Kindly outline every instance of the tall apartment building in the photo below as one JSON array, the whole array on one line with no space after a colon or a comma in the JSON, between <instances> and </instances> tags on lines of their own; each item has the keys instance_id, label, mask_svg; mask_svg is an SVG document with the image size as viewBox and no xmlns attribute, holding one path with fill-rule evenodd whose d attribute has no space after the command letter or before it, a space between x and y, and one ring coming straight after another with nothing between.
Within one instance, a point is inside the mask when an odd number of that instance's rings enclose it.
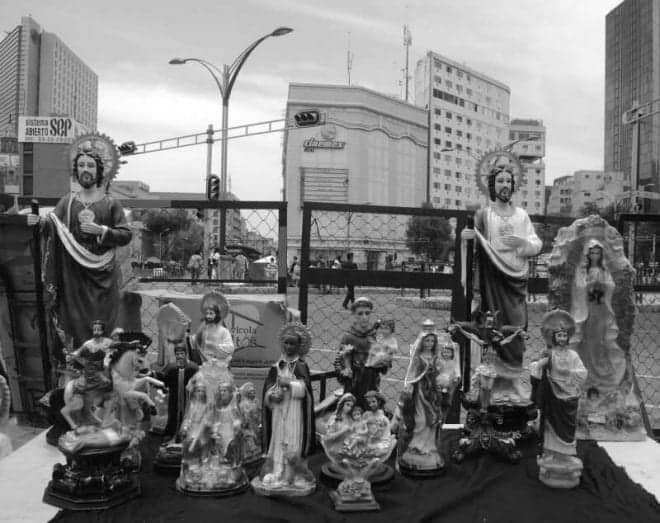
<instances>
[{"instance_id":1,"label":"tall apartment building","mask_svg":"<svg viewBox=\"0 0 660 523\"><path fill-rule=\"evenodd\" d=\"M622 123L622 115L633 107L634 102L645 103L660 98L660 3L656 0L625 0L606 15L605 107L604 160L605 171L623 171L629 178L631 171L632 125ZM639 144L639 164L638 179L639 185L655 192L660 191L660 114L643 119L640 127Z\"/></svg>"},{"instance_id":2,"label":"tall apartment building","mask_svg":"<svg viewBox=\"0 0 660 523\"><path fill-rule=\"evenodd\" d=\"M8 33L0 43L0 136L17 138L18 116L65 116L73 118L91 131L96 129L97 123L98 89L98 77L57 35L44 31L35 20L28 16L21 19L21 24ZM59 144L25 143L23 147L19 147L19 157L22 194L27 195L54 196L66 191L69 186L70 167L64 153L65 145Z\"/></svg>"},{"instance_id":3,"label":"tall apartment building","mask_svg":"<svg viewBox=\"0 0 660 523\"><path fill-rule=\"evenodd\" d=\"M546 130L542 120L530 119L512 119L509 128L509 140L513 143L511 150L519 157L523 170L523 182L516 190L514 201L533 215L540 215L545 214L545 164L543 159L545 155L545 144Z\"/></svg>"},{"instance_id":4,"label":"tall apartment building","mask_svg":"<svg viewBox=\"0 0 660 523\"><path fill-rule=\"evenodd\" d=\"M508 86L466 66L433 52L429 52L415 64L415 98L417 106L430 108L430 119L431 200L434 206L449 209L463 209L469 205L483 203L486 197L477 190L474 174L477 160L484 152L509 143L509 110L510 90Z\"/></svg>"}]
</instances>

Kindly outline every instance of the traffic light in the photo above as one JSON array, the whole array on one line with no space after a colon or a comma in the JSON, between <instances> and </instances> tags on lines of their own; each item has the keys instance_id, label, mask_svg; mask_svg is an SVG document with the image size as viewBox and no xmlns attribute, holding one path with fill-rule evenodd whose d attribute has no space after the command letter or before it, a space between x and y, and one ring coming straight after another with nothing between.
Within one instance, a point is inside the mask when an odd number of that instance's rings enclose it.
<instances>
[{"instance_id":1,"label":"traffic light","mask_svg":"<svg viewBox=\"0 0 660 523\"><path fill-rule=\"evenodd\" d=\"M220 200L220 178L216 175L210 175L207 180L207 200Z\"/></svg>"},{"instance_id":2,"label":"traffic light","mask_svg":"<svg viewBox=\"0 0 660 523\"><path fill-rule=\"evenodd\" d=\"M137 146L135 142L133 141L128 141L123 143L118 147L120 154L124 156L129 155L135 154L137 150Z\"/></svg>"},{"instance_id":3,"label":"traffic light","mask_svg":"<svg viewBox=\"0 0 660 523\"><path fill-rule=\"evenodd\" d=\"M316 110L311 110L309 111L302 111L295 114L294 119L297 127L302 127L320 125L324 123L322 116L320 112Z\"/></svg>"}]
</instances>

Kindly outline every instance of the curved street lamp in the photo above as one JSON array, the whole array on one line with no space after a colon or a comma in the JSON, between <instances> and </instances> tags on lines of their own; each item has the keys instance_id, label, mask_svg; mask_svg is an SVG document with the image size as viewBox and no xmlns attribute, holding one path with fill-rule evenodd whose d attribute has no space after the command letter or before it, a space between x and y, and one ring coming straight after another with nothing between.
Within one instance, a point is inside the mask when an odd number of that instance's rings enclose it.
<instances>
[{"instance_id":1,"label":"curved street lamp","mask_svg":"<svg viewBox=\"0 0 660 523\"><path fill-rule=\"evenodd\" d=\"M293 29L286 27L278 27L270 33L259 38L241 52L230 66L225 64L221 69L212 63L198 58L172 58L168 63L172 65L181 65L190 62L197 62L210 73L219 89L222 100L221 178L221 188L225 197L227 190L227 141L228 119L228 108L229 100L236 78L245 62L254 49L262 42L268 38L282 36L291 33ZM213 142L212 133L212 127L209 127L209 147L207 161L207 179L211 173L211 146Z\"/></svg>"}]
</instances>

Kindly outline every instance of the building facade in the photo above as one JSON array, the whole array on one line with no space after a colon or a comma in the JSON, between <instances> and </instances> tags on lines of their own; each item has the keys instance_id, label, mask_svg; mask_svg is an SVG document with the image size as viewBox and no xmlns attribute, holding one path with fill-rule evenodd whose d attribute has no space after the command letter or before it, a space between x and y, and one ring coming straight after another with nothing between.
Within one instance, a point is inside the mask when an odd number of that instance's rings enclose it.
<instances>
[{"instance_id":1,"label":"building facade","mask_svg":"<svg viewBox=\"0 0 660 523\"><path fill-rule=\"evenodd\" d=\"M17 138L18 116L63 116L72 117L92 132L97 127L98 77L57 35L44 31L35 20L28 16L21 19L21 24L8 33L0 43L0 136ZM57 196L68 190L71 168L66 152L69 147L65 144L27 143L18 147L20 192L24 195L47 196Z\"/></svg>"},{"instance_id":2,"label":"building facade","mask_svg":"<svg viewBox=\"0 0 660 523\"><path fill-rule=\"evenodd\" d=\"M545 148L546 130L542 120L530 119L511 119L509 129L509 139L512 144L511 149L519 158L523 169L522 183L516 190L514 201L532 215L545 215Z\"/></svg>"},{"instance_id":3,"label":"building facade","mask_svg":"<svg viewBox=\"0 0 660 523\"><path fill-rule=\"evenodd\" d=\"M283 175L284 199L288 201L288 257L299 255L301 234L302 207L303 201L418 207L427 199L427 111L408 103L361 87L349 86L302 84L290 84L286 113L287 121L292 122L296 113L307 110L319 110L325 118L325 125L285 130L283 153ZM313 249L330 258L350 250L355 252L357 262L361 264L368 251L371 259L384 258L384 253L398 250L392 242L372 240L379 235L369 229L369 225L351 228L351 218L348 214L330 224L320 225L318 229L321 233L312 238ZM403 238L405 232L392 230L390 238Z\"/></svg>"},{"instance_id":4,"label":"building facade","mask_svg":"<svg viewBox=\"0 0 660 523\"><path fill-rule=\"evenodd\" d=\"M570 175L557 178L553 184L547 210L547 215L577 217L582 216L586 206L593 204L600 209L604 209L609 206L616 206L623 200L619 197L626 191L630 189L628 179L622 171L579 170Z\"/></svg>"},{"instance_id":5,"label":"building facade","mask_svg":"<svg viewBox=\"0 0 660 523\"><path fill-rule=\"evenodd\" d=\"M656 0L625 0L606 15L605 106L604 159L605 171L623 171L629 178L631 173L632 143L632 125L622 123L622 115L637 103L643 104L660 98L660 3ZM660 192L660 113L642 120L639 136L638 188L644 187L654 192Z\"/></svg>"},{"instance_id":6,"label":"building facade","mask_svg":"<svg viewBox=\"0 0 660 523\"><path fill-rule=\"evenodd\" d=\"M474 176L477 161L485 152L506 145L509 140L509 112L510 90L508 86L460 63L433 52L429 52L415 64L415 99L418 106L429 109L431 181L431 201L435 207L450 209L464 209L469 206L483 203L486 197L478 190Z\"/></svg>"}]
</instances>

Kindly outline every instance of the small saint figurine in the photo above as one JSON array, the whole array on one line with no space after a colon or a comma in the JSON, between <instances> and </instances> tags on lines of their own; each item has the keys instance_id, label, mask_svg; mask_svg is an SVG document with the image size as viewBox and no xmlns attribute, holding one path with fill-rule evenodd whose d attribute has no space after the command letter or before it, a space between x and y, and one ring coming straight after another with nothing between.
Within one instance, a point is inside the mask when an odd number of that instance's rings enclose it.
<instances>
[{"instance_id":1,"label":"small saint figurine","mask_svg":"<svg viewBox=\"0 0 660 523\"><path fill-rule=\"evenodd\" d=\"M239 389L239 399L238 406L244 421L242 437L243 451L243 462L247 469L251 464L261 461L262 449L262 429L261 410L256 395L256 390L254 384L250 382L245 382Z\"/></svg>"},{"instance_id":2,"label":"small saint figurine","mask_svg":"<svg viewBox=\"0 0 660 523\"><path fill-rule=\"evenodd\" d=\"M398 354L398 341L394 335L395 329L395 320L391 319L387 319L382 321L376 337L376 343L372 344L365 366L375 368L389 366L391 367L393 357Z\"/></svg>"},{"instance_id":3,"label":"small saint figurine","mask_svg":"<svg viewBox=\"0 0 660 523\"><path fill-rule=\"evenodd\" d=\"M112 391L112 381L106 367L106 359L111 340L103 336L104 332L104 323L97 319L92 326L93 338L84 342L80 348L66 357L72 370L81 374L67 383L64 390L64 406L61 410L62 415L72 429L88 424L102 425L103 421L97 413L97 409L101 407L108 393Z\"/></svg>"},{"instance_id":4,"label":"small saint figurine","mask_svg":"<svg viewBox=\"0 0 660 523\"><path fill-rule=\"evenodd\" d=\"M344 388L344 393L350 393L355 396L357 404L366 409L364 395L370 390L379 390L380 376L388 371L391 365L391 358L383 357L382 350L378 349L379 354L372 354L371 358L374 364L367 366L372 345L376 342L376 332L381 323L372 321L373 302L365 297L360 297L353 302L351 306L352 319L353 323L342 337L334 365L338 375L338 381Z\"/></svg>"},{"instance_id":5,"label":"small saint figurine","mask_svg":"<svg viewBox=\"0 0 660 523\"><path fill-rule=\"evenodd\" d=\"M399 411L401 418L399 425L398 468L403 473L416 476L427 476L440 474L444 471L445 463L440 451L439 435L450 401L450 395L460 379L460 371L457 367L457 346L446 333L429 332L425 329L421 332L412 348L412 352L399 404Z\"/></svg>"},{"instance_id":6,"label":"small saint figurine","mask_svg":"<svg viewBox=\"0 0 660 523\"><path fill-rule=\"evenodd\" d=\"M302 496L310 494L315 490L316 482L304 459L312 450L315 434L315 425L313 401L309 368L303 359L311 347L311 338L306 327L301 324L296 323L287 325L281 330L279 338L282 345L282 356L271 368L265 381L262 401L264 434L264 448L268 451L260 474L252 480L252 486L257 493L268 496Z\"/></svg>"},{"instance_id":7,"label":"small saint figurine","mask_svg":"<svg viewBox=\"0 0 660 523\"><path fill-rule=\"evenodd\" d=\"M180 474L176 484L177 489L185 494L205 496L225 496L241 492L248 487L247 476L242 465L242 448L241 435L243 419L236 403L233 378L226 366L220 374L214 397L209 402L206 393L208 387L199 379L190 380L193 387L188 411L181 427L183 454Z\"/></svg>"},{"instance_id":8,"label":"small saint figurine","mask_svg":"<svg viewBox=\"0 0 660 523\"><path fill-rule=\"evenodd\" d=\"M578 403L584 385L587 379L587 371L576 351L569 347L569 343L576 330L576 325L572 316L564 310L557 309L545 314L542 321L541 332L548 346L548 352L540 359L530 363L530 372L536 392L536 401L541 410L542 453L537 460L539 467L539 479L548 486L562 488L572 488L579 484L583 467L582 462L576 455L576 423Z\"/></svg>"},{"instance_id":9,"label":"small saint figurine","mask_svg":"<svg viewBox=\"0 0 660 523\"><path fill-rule=\"evenodd\" d=\"M196 345L201 353L204 360L224 361L229 368L235 348L233 340L229 331L222 323L229 311L229 306L227 300L222 294L215 292L211 292L203 297L201 306L204 319L197 332L194 337Z\"/></svg>"},{"instance_id":10,"label":"small saint figurine","mask_svg":"<svg viewBox=\"0 0 660 523\"><path fill-rule=\"evenodd\" d=\"M164 382L168 390L167 423L163 432L164 440L153 463L158 467L180 467L182 451L181 441L179 435L179 429L182 423L187 404L186 386L198 369L197 365L189 361L187 357L187 347L184 340L168 340L174 347L175 363L167 365L162 371L156 373L156 377Z\"/></svg>"}]
</instances>

